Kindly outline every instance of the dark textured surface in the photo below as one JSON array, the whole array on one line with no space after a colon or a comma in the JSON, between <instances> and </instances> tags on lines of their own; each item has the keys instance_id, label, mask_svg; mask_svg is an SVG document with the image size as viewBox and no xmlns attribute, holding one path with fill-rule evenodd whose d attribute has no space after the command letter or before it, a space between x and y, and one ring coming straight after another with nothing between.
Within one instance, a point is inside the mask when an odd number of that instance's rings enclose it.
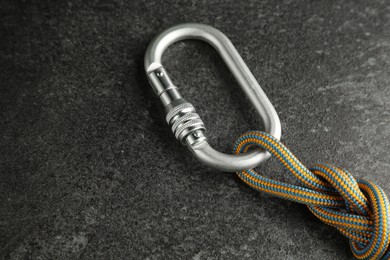
<instances>
[{"instance_id":1,"label":"dark textured surface","mask_svg":"<svg viewBox=\"0 0 390 260\"><path fill-rule=\"evenodd\" d=\"M146 81L143 70L143 54L148 41L161 30L181 22L200 22L215 26L230 38L275 106L282 120L283 140L304 163L327 162L349 169L355 176L368 178L380 184L390 194L390 86L390 3L385 1L218 1L95 1L3 1L0 6L1 27L0 72L1 91L0 110L0 257L15 259L127 259L220 259L243 258L284 259L352 259L346 239L313 217L305 207L261 194L245 186L232 174L217 172L198 163L186 148L177 143L165 124L163 112ZM211 143L221 150L229 152L236 137L247 130L262 128L259 120L215 51L205 44L190 41L176 44L166 52L163 62L185 97L196 106L206 124ZM293 180L271 159L258 170L286 182Z\"/></svg>"}]
</instances>

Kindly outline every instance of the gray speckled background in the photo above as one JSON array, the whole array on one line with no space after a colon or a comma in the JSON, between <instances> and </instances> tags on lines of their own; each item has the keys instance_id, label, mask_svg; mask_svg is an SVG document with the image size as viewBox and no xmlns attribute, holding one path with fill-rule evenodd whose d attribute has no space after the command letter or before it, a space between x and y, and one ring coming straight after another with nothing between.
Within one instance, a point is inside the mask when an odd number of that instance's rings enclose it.
<instances>
[{"instance_id":1,"label":"gray speckled background","mask_svg":"<svg viewBox=\"0 0 390 260\"><path fill-rule=\"evenodd\" d=\"M217 27L230 38L278 111L283 126L283 140L304 163L328 162L346 168L358 177L365 177L379 183L390 195L390 5L389 1L194 1L81 1L3 1L0 5L0 86L0 257L14 259L240 259L352 259L347 240L336 231L314 218L304 206L280 200L252 190L239 181L234 175L215 171L198 163L188 150L176 142L165 122L161 107L147 83L143 70L143 54L148 41L161 30L181 22L201 22ZM196 106L207 126L210 142L221 151L230 151L235 138L247 130L262 129L261 123L222 61L211 47L203 43L189 41L176 44L165 53L163 62L185 97ZM258 168L265 175L287 181L293 180L273 159Z\"/></svg>"}]
</instances>

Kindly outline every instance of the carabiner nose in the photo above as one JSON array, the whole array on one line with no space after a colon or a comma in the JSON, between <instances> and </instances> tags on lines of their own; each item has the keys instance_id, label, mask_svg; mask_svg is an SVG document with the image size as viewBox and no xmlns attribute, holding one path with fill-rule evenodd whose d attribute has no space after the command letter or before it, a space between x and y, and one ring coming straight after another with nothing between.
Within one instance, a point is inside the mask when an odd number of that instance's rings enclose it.
<instances>
[{"instance_id":1,"label":"carabiner nose","mask_svg":"<svg viewBox=\"0 0 390 260\"><path fill-rule=\"evenodd\" d=\"M212 148L208 143L205 134L205 127L202 121L192 105L183 99L178 90L173 84L161 63L161 58L167 47L178 41L188 39L197 39L205 41L214 47L221 56L250 101L256 109L262 120L266 131L278 139L281 137L281 126L279 118L274 108L269 100L229 39L222 33L213 27L201 24L191 24L178 25L170 28L157 35L149 44L145 55L145 70L154 91L164 106L167 115L166 120L178 140L187 145L196 157L202 162L209 166L223 171L232 172L246 170L255 167L266 160L271 156L268 152L259 149L251 150L244 154L234 155L221 153Z\"/></svg>"}]
</instances>

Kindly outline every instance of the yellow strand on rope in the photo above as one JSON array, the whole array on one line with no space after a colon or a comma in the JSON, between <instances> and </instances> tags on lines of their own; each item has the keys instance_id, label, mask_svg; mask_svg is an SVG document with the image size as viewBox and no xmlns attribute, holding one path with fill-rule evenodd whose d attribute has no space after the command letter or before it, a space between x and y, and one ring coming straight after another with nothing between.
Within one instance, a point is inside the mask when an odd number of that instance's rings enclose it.
<instances>
[{"instance_id":1,"label":"yellow strand on rope","mask_svg":"<svg viewBox=\"0 0 390 260\"><path fill-rule=\"evenodd\" d=\"M237 139L234 149L236 154L244 153L250 148L256 146L264 149L276 157L292 175L298 179L303 186L298 186L270 179L263 176L252 169L236 173L240 178L252 188L289 200L306 204L311 212L323 222L336 228L349 239L352 252L357 259L390 259L390 210L389 201L383 190L373 182L363 179L355 179L350 173L343 169L331 165L319 164L309 170L278 140L269 134L258 131L254 131L245 134Z\"/></svg>"}]
</instances>

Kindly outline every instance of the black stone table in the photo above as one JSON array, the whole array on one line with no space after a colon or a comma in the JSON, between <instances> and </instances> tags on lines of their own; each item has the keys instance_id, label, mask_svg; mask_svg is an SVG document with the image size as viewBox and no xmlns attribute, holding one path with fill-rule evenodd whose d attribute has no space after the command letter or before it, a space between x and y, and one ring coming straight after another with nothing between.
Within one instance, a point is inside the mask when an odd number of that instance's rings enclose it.
<instances>
[{"instance_id":1,"label":"black stone table","mask_svg":"<svg viewBox=\"0 0 390 260\"><path fill-rule=\"evenodd\" d=\"M147 43L161 30L182 22L198 22L215 26L230 38L274 105L282 121L283 141L308 166L324 161L346 168L357 177L365 177L376 182L390 195L390 1L142 1L32 1L3 1L0 5L1 28L0 33L0 257L7 259L252 259L352 259L348 241L335 230L316 219L305 206L282 200L254 191L239 181L235 175L216 171L199 163L186 148L176 141L164 121L164 114L145 77L143 69L143 56ZM194 104L206 125L210 142L221 151L230 152L235 139L245 131L262 128L261 122L216 52L204 42L187 41L175 44L165 53L163 62L185 98ZM289 182L294 179L272 159L257 169L267 176Z\"/></svg>"}]
</instances>

